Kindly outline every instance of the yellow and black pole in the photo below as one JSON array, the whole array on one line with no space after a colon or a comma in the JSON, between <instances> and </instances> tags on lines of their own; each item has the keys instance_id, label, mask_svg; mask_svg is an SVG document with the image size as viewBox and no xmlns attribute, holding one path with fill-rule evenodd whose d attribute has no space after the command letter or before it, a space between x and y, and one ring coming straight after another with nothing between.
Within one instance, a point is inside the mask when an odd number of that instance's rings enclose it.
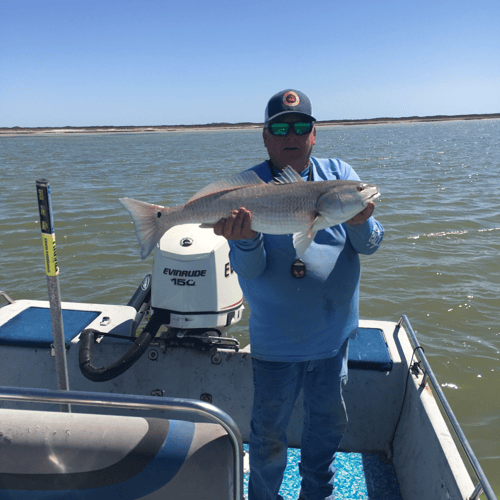
<instances>
[{"instance_id":1,"label":"yellow and black pole","mask_svg":"<svg viewBox=\"0 0 500 500\"><path fill-rule=\"evenodd\" d=\"M59 390L69 390L69 386L67 366L62 311L58 276L59 270L56 253L56 244L52 212L49 181L45 179L38 179L36 183L37 195L39 211L46 270L52 329L58 387ZM60 404L61 411L71 412L71 407L67 404Z\"/></svg>"}]
</instances>

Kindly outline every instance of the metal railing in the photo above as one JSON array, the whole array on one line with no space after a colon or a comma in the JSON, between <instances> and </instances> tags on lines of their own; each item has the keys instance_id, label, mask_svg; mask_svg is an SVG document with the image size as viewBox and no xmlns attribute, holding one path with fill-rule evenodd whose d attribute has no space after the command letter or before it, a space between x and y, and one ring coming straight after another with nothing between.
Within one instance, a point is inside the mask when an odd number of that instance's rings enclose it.
<instances>
[{"instance_id":1,"label":"metal railing","mask_svg":"<svg viewBox=\"0 0 500 500\"><path fill-rule=\"evenodd\" d=\"M6 400L20 402L30 402L64 404L142 410L155 410L194 413L209 419L223 427L228 434L233 448L234 462L234 500L243 500L243 446L241 434L234 420L227 414L213 405L200 401L186 399L149 396L126 395L75 391L57 391L42 389L7 387L0 387L0 400Z\"/></svg>"},{"instance_id":2,"label":"metal railing","mask_svg":"<svg viewBox=\"0 0 500 500\"><path fill-rule=\"evenodd\" d=\"M424 375L421 385L423 386L428 378L432 385L433 389L439 400L450 422L464 452L479 482L474 491L468 500L478 500L483 492L486 496L488 500L498 500L490 485L478 461L449 404L436 378L412 328L406 315L402 315L398 323L398 326L404 325L409 337L415 352L418 350L418 356L422 363L424 371Z\"/></svg>"},{"instance_id":3,"label":"metal railing","mask_svg":"<svg viewBox=\"0 0 500 500\"><path fill-rule=\"evenodd\" d=\"M9 304L13 304L14 302L14 300L9 297L4 291L0 291L0 295L4 297L4 298Z\"/></svg>"}]
</instances>

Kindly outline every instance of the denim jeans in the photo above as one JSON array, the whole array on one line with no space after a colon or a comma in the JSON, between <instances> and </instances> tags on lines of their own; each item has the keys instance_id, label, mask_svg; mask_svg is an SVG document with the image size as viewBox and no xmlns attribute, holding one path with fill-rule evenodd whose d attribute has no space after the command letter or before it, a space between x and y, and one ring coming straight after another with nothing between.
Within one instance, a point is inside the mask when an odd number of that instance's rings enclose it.
<instances>
[{"instance_id":1,"label":"denim jeans","mask_svg":"<svg viewBox=\"0 0 500 500\"><path fill-rule=\"evenodd\" d=\"M287 445L286 430L293 408L301 389L303 389L304 419L301 440L301 462L299 466L301 481L300 500L334 500L333 485L335 470L333 463L334 457L347 425L347 416L342 395L342 386L347 380L347 359L348 341L346 341L336 356L328 359L300 362L272 362L253 359L254 397L249 445L250 471L248 500L281 500L279 492L287 462Z\"/></svg>"}]
</instances>

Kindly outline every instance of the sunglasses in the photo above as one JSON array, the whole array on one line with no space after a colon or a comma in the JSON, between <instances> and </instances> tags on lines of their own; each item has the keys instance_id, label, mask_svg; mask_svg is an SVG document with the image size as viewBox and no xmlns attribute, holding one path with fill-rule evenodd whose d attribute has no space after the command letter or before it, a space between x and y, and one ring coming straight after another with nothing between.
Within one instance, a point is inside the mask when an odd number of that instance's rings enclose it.
<instances>
[{"instance_id":1,"label":"sunglasses","mask_svg":"<svg viewBox=\"0 0 500 500\"><path fill-rule=\"evenodd\" d=\"M293 125L293 127L295 134L300 136L309 134L313 131L314 122L296 122L292 123L272 123L268 125L268 129L272 135L277 136L286 136L289 132L291 126Z\"/></svg>"}]
</instances>

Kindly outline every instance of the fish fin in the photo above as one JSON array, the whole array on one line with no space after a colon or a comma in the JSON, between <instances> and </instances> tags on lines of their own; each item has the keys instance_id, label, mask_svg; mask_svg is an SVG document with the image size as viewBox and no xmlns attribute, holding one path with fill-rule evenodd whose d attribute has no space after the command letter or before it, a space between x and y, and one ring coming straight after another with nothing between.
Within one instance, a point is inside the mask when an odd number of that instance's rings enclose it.
<instances>
[{"instance_id":1,"label":"fish fin","mask_svg":"<svg viewBox=\"0 0 500 500\"><path fill-rule=\"evenodd\" d=\"M310 238L312 234L317 232L317 231L318 230L314 231L314 227L315 225L322 216L318 214L313 221L308 231L307 232L307 237Z\"/></svg>"},{"instance_id":2,"label":"fish fin","mask_svg":"<svg viewBox=\"0 0 500 500\"><path fill-rule=\"evenodd\" d=\"M229 178L220 180L210 184L199 191L187 201L188 203L202 197L221 192L234 190L253 185L265 184L254 171L245 171Z\"/></svg>"},{"instance_id":3,"label":"fish fin","mask_svg":"<svg viewBox=\"0 0 500 500\"><path fill-rule=\"evenodd\" d=\"M317 231L311 226L308 231L304 231L297 233L293 234L293 244L298 258L301 258L314 239L315 235L316 235Z\"/></svg>"},{"instance_id":4,"label":"fish fin","mask_svg":"<svg viewBox=\"0 0 500 500\"><path fill-rule=\"evenodd\" d=\"M164 234L171 226L166 225L163 218L170 209L169 208L151 204L128 198L121 198L120 201L128 211L133 219L136 235L141 247L141 259L143 260L148 256ZM161 214L160 218L157 214Z\"/></svg>"},{"instance_id":5,"label":"fish fin","mask_svg":"<svg viewBox=\"0 0 500 500\"><path fill-rule=\"evenodd\" d=\"M298 257L301 258L311 243L313 241L318 230L315 226L319 223L323 222L323 217L318 213L307 231L300 232L293 235L293 243Z\"/></svg>"},{"instance_id":6,"label":"fish fin","mask_svg":"<svg viewBox=\"0 0 500 500\"><path fill-rule=\"evenodd\" d=\"M287 166L276 178L273 182L276 184L286 184L298 182L306 182L291 166Z\"/></svg>"}]
</instances>

